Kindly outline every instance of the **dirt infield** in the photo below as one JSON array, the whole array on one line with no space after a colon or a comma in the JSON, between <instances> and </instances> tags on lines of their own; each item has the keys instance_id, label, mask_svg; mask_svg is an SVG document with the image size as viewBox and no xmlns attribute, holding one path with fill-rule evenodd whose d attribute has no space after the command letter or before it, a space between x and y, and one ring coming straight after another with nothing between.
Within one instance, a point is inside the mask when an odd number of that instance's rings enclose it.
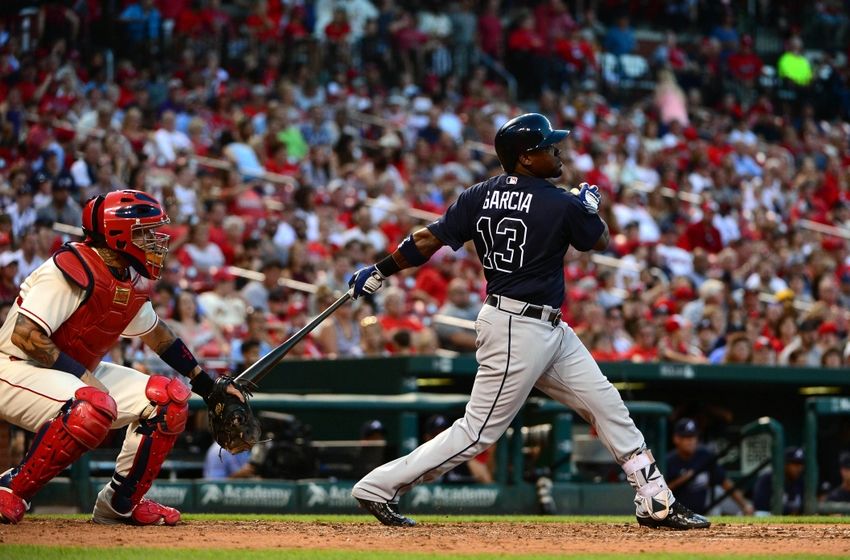
<instances>
[{"instance_id":1,"label":"dirt infield","mask_svg":"<svg viewBox=\"0 0 850 560\"><path fill-rule=\"evenodd\" d=\"M677 532L642 529L633 524L577 523L453 523L425 524L409 529L396 529L365 521L361 523L206 521L192 521L173 527L96 526L85 520L41 519L26 519L18 526L0 525L0 544L57 545L87 547L146 547L230 549L326 549L450 553L501 553L534 554L663 552L705 554L812 554L850 556L850 524L731 525L722 523L706 531Z\"/></svg>"}]
</instances>

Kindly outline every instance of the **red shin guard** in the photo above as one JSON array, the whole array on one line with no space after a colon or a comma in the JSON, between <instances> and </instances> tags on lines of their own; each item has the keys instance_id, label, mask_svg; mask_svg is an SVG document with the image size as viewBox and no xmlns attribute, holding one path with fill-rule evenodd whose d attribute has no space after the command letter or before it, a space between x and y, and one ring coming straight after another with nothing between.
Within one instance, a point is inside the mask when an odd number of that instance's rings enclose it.
<instances>
[{"instance_id":1,"label":"red shin guard","mask_svg":"<svg viewBox=\"0 0 850 560\"><path fill-rule=\"evenodd\" d=\"M9 471L0 478L0 486L6 487L22 500L29 501L35 493L60 472L75 461L85 452L98 446L107 435L113 422L117 417L116 403L108 394L93 387L85 386L76 391L74 400L68 401L58 416L44 424L36 434L34 441L27 454L19 466Z\"/></svg>"}]
</instances>

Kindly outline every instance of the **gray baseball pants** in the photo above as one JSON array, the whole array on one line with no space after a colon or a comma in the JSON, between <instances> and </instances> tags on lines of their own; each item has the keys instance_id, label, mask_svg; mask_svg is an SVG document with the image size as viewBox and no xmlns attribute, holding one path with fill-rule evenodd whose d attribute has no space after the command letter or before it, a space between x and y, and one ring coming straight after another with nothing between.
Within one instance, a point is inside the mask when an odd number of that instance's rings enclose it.
<instances>
[{"instance_id":1,"label":"gray baseball pants","mask_svg":"<svg viewBox=\"0 0 850 560\"><path fill-rule=\"evenodd\" d=\"M550 322L519 315L526 303L501 297L499 307L483 306L476 321L478 370L465 415L433 439L421 445L409 454L374 469L354 486L352 494L355 498L393 503L417 484L431 481L460 464L476 456L499 439L525 402L532 388L536 387L555 400L571 408L594 426L602 442L620 464L645 445L643 436L634 424L618 392L602 373L595 361L571 328L563 322L554 327Z\"/></svg>"}]
</instances>

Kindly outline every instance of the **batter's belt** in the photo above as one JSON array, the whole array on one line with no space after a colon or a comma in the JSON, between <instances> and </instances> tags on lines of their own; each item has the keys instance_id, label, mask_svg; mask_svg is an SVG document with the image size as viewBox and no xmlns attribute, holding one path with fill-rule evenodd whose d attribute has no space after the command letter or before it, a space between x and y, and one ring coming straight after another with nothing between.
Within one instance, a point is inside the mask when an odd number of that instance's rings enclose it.
<instances>
[{"instance_id":1,"label":"batter's belt","mask_svg":"<svg viewBox=\"0 0 850 560\"><path fill-rule=\"evenodd\" d=\"M554 328L560 323L562 314L560 310L545 306L539 306L502 296L492 294L487 296L485 303L507 313L528 317L550 323Z\"/></svg>"}]
</instances>

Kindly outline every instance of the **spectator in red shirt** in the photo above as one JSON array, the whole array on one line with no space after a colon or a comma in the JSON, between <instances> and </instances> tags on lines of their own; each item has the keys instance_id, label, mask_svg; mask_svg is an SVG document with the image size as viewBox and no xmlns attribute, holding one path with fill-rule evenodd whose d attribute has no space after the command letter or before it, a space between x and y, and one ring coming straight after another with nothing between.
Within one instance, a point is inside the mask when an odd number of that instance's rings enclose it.
<instances>
[{"instance_id":1,"label":"spectator in red shirt","mask_svg":"<svg viewBox=\"0 0 850 560\"><path fill-rule=\"evenodd\" d=\"M639 327L635 343L631 349L627 352L625 357L633 362L641 363L658 361L658 351L656 329L653 323L645 321Z\"/></svg>"},{"instance_id":2,"label":"spectator in red shirt","mask_svg":"<svg viewBox=\"0 0 850 560\"><path fill-rule=\"evenodd\" d=\"M745 35L741 38L739 50L732 54L728 59L727 67L730 76L744 86L749 88L753 87L762 70L763 63L761 59L752 49L753 39L750 35Z\"/></svg>"},{"instance_id":3,"label":"spectator in red shirt","mask_svg":"<svg viewBox=\"0 0 850 560\"><path fill-rule=\"evenodd\" d=\"M566 63L566 74L568 78L580 77L597 68L596 54L591 43L582 36L582 34L578 28L574 28L570 33L555 40L554 45L554 50L557 56Z\"/></svg>"},{"instance_id":4,"label":"spectator in red shirt","mask_svg":"<svg viewBox=\"0 0 850 560\"><path fill-rule=\"evenodd\" d=\"M280 15L278 14L277 19L267 10L267 3L263 0L258 0L255 4L253 13L246 18L245 23L250 34L259 42L267 42L275 40L278 37L280 29Z\"/></svg>"},{"instance_id":5,"label":"spectator in red shirt","mask_svg":"<svg viewBox=\"0 0 850 560\"><path fill-rule=\"evenodd\" d=\"M479 43L482 51L491 57L497 59L501 59L503 47L503 28L499 11L499 0L488 0L485 10L479 17L478 22L478 31Z\"/></svg>"},{"instance_id":6,"label":"spectator in red shirt","mask_svg":"<svg viewBox=\"0 0 850 560\"><path fill-rule=\"evenodd\" d=\"M379 315L379 321L386 335L390 338L398 329L403 329L415 332L421 331L424 327L420 320L413 315L406 312L405 307L405 292L399 288L390 288L385 291L383 303L384 313Z\"/></svg>"},{"instance_id":7,"label":"spectator in red shirt","mask_svg":"<svg viewBox=\"0 0 850 560\"><path fill-rule=\"evenodd\" d=\"M528 13L521 17L517 26L509 33L507 43L506 63L509 70L516 76L519 88L519 97L527 97L533 92L539 91L541 83L547 70L543 57L545 53L545 42L536 30L533 16Z\"/></svg>"},{"instance_id":8,"label":"spectator in red shirt","mask_svg":"<svg viewBox=\"0 0 850 560\"><path fill-rule=\"evenodd\" d=\"M691 251L696 248L701 248L713 254L720 252L723 248L721 236L719 231L712 223L716 210L716 203L708 201L702 205L702 218L698 221L689 225L678 241L678 246L686 250Z\"/></svg>"}]
</instances>

